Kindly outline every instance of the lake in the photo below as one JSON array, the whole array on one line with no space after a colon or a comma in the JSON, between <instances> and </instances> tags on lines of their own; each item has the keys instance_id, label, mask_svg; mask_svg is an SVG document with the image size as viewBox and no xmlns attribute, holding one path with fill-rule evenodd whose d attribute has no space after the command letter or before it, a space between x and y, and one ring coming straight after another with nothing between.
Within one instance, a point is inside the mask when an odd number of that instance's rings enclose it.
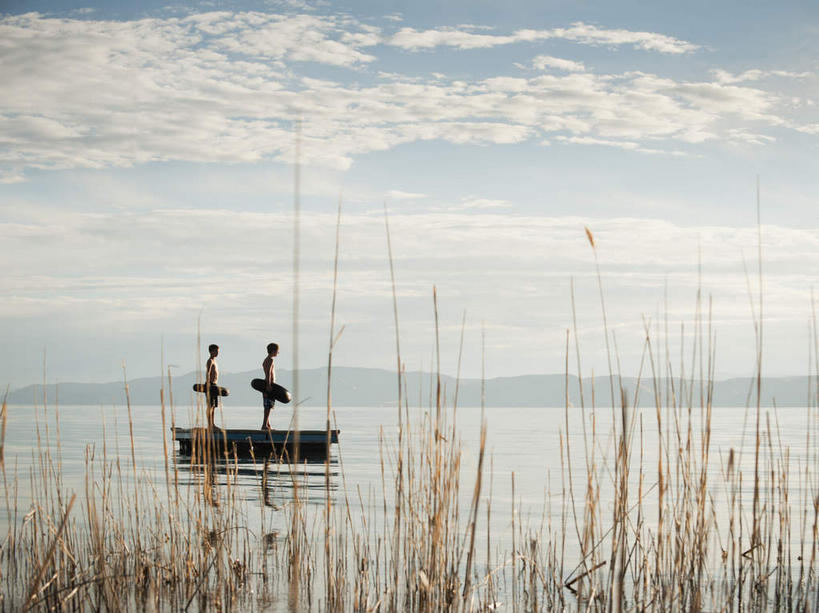
<instances>
[{"instance_id":1,"label":"lake","mask_svg":"<svg viewBox=\"0 0 819 613\"><path fill-rule=\"evenodd\" d=\"M483 413L487 431L477 539L493 538L492 554L502 564L517 535L548 533L566 535L561 557L570 571L580 563L579 540L588 481L587 465L592 466L599 516L607 519L616 507L614 481L616 438L623 415L610 409L546 408L489 408ZM166 502L164 448L168 444L170 472L176 467L178 483L184 488L200 483L202 473L176 452L170 433L171 421L181 428L202 422L194 407L175 408L163 430L160 406L133 406L129 414L127 407L75 406L41 409L13 405L9 408L4 448L7 490L13 492L0 519L3 531L27 514L43 492L32 490L33 474L44 469L38 449L51 456L65 492L75 492L83 499L89 453L118 467L125 505L133 484L151 484L155 499ZM631 439L626 502L633 509L640 499L642 529L656 532L658 521L658 467L662 458L666 477L688 482L707 479L714 552L718 550L733 516L737 515L736 497L744 502L739 514L747 514L754 496L755 447L757 443L755 409L714 408L710 424L710 458L707 471L700 473L703 430L701 410L660 411L660 429L656 409L628 411L627 426ZM301 494L306 497L308 513L319 518L329 494L334 505L346 506L351 514L384 522L395 497L393 478L399 412L394 408L344 408L333 411L333 426L340 429L339 445L334 447L329 464L307 464L295 471ZM787 533L790 548L815 546L806 527L811 521L816 486L813 471L817 461L817 412L803 408L762 409L759 464L761 498L770 507L781 503L784 482L794 528ZM234 494L240 502L242 524L256 540L267 534L286 534L289 524L285 509L292 497L294 478L288 467L272 465L264 475L264 464L245 460L235 467ZM463 408L444 411L442 434L449 443L454 436L461 444L458 508L465 528L477 473L481 432L481 408ZM216 424L228 428L257 428L261 420L261 407L224 407L217 412ZM299 407L298 422L300 429L324 429L326 408ZM294 422L294 409L278 405L271 418L272 427L283 430ZM416 430L434 417L435 411L409 407L405 415ZM666 483L666 497L691 495ZM215 481L224 484L230 471L223 467ZM691 458L687 470L679 458Z\"/></svg>"},{"instance_id":2,"label":"lake","mask_svg":"<svg viewBox=\"0 0 819 613\"><path fill-rule=\"evenodd\" d=\"M565 408L489 408L485 410L487 432L485 476L493 479L493 508L499 536L511 523L511 475L515 476L517 512L524 517L539 518L549 499L561 496L562 481L561 434L566 432ZM84 490L86 448L93 447L99 457L105 445L109 461L118 457L130 474L131 450L128 411L126 407L72 406L48 409L12 406L8 416L5 450L7 471L20 475L20 510L31 499L24 480L32 465L39 438L55 457L60 452L65 489ZM394 448L397 435L398 415L395 408L343 408L335 410L332 424L340 429L339 446L334 446L332 460L333 483L338 494L339 455L343 463L348 491L361 492L376 499L382 490L381 447ZM734 450L743 473L752 475L755 434L755 409L714 408L711 423L711 460L709 474L712 488L722 488L724 465L730 450ZM176 409L173 416L168 411L166 432L162 430L160 406L133 406L132 411L134 445L139 474L146 474L158 484L164 481L163 434L170 451L176 448L170 434L171 419L181 428L195 424L194 408ZM763 419L770 420L774 456L789 449L791 465L795 468L816 460L817 420L804 408L762 409ZM657 479L657 421L655 409L640 409L636 415L633 446L644 453L632 452L633 466L643 466L649 488ZM459 408L456 414L456 430L463 446L462 476L470 488L476 474L481 422L481 408ZM597 428L597 463L605 469L613 454L611 432L612 414L610 409L585 410L586 433L590 438L594 420ZM585 483L583 411L571 409L568 425L573 477L578 486ZM217 413L216 424L228 428L259 428L262 407L224 407ZM244 463L239 483L250 506L263 504L259 489L262 464ZM300 429L325 429L326 408L298 407ZM270 422L275 429L285 429L293 422L293 409L277 404ZM324 483L324 465L307 470L308 482ZM701 434L699 409L691 412L692 436L698 441ZM432 412L409 408L411 423L420 424ZM665 411L663 429L674 435L674 422ZM763 452L767 453L767 426L763 423ZM687 429L688 412L683 412L680 428ZM323 491L310 501L323 504ZM174 455L184 470L185 458ZM465 488L465 501L471 496L471 489ZM639 442L641 418L643 443ZM451 428L452 411L446 417ZM284 490L289 479L282 479Z\"/></svg>"}]
</instances>

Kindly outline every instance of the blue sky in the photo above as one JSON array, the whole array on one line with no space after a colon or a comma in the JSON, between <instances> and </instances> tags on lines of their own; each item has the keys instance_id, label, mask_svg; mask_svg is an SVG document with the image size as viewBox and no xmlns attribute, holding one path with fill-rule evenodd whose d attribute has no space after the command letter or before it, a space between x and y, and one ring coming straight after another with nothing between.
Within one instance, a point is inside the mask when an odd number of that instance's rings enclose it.
<instances>
[{"instance_id":1,"label":"blue sky","mask_svg":"<svg viewBox=\"0 0 819 613\"><path fill-rule=\"evenodd\" d=\"M282 366L291 365L294 125L302 120L302 228L300 364L311 368L326 362L336 204L343 199L338 323L345 326L335 357L341 364L391 368L394 363L391 299L383 219L384 202L390 210L405 362L413 370L433 363L432 286L439 290L444 372L455 373L462 313L466 312L464 374L481 373L481 329L485 330L487 376L562 371L566 328L571 325L570 281L574 278L582 353L589 368L605 371L605 352L594 266L584 227L594 230L609 311L625 372L636 373L642 349L643 316L671 321L673 350L690 345L697 286L712 297L718 376L752 374L754 341L746 268L756 292L756 176L760 176L765 277L766 372L803 375L808 369L811 292L819 271L817 188L819 21L815 3L472 2L416 3L335 2L133 3L4 2L0 19L0 261L8 272L0 285L0 367L13 387L42 379L45 353L49 380L110 380L118 377L124 360L132 377L159 373L160 351L183 372L197 365L197 324L204 342L223 345L223 370L256 368L270 339L282 343Z\"/></svg>"}]
</instances>

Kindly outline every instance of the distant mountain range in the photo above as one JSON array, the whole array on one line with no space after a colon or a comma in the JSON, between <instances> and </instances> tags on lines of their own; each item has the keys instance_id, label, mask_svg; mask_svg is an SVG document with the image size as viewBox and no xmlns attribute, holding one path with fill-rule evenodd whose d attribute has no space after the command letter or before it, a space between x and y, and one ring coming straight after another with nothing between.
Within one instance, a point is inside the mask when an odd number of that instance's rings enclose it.
<instances>
[{"instance_id":1,"label":"distant mountain range","mask_svg":"<svg viewBox=\"0 0 819 613\"><path fill-rule=\"evenodd\" d=\"M580 406L580 393L577 376L552 374L493 378L483 382L486 406L503 407L552 407L565 405L567 380L570 406ZM352 367L335 367L332 372L332 406L395 406L397 402L397 378L395 373L386 370ZM79 404L124 405L126 401L124 382L105 383L65 383L47 385L45 391L49 404L72 405ZM808 393L816 394L815 382L806 377L763 378L762 405L768 406L808 406ZM714 382L712 407L743 407L749 401L755 405L755 379L747 377ZM220 374L220 384L230 389L230 396L224 400L227 405L250 406L261 403L260 394L250 387L250 380L259 376L259 371ZM463 379L456 385L456 378L441 375L442 393L448 405L452 406L457 386L458 406L480 408L482 383L480 379ZM324 368L300 370L298 400L306 406L322 406L326 404L327 372ZM405 375L405 394L412 406L434 406L436 383L435 374L412 372ZM700 406L701 388L699 381L661 380L657 386L664 401L674 395L681 406ZM159 405L162 382L159 377L138 378L129 382L130 401L134 405ZM610 379L598 377L593 384L584 378L584 401L585 405L610 406ZM191 388L198 378L194 372L172 379L172 389L175 406L191 404L194 393ZM9 403L19 405L43 404L43 386L38 384L12 391L8 397ZM639 405L650 406L655 402L654 384L645 379L640 382ZM629 404L633 404L637 383L636 377L623 377L622 382ZM277 371L277 381L292 390L292 372ZM615 394L619 401L619 383L615 376Z\"/></svg>"}]
</instances>

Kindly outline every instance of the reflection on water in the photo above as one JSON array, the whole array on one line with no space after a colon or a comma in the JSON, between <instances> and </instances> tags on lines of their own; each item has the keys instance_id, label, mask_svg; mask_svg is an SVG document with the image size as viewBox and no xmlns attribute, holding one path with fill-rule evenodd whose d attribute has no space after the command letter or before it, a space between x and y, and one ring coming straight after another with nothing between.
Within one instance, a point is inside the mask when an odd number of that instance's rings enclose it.
<instances>
[{"instance_id":1,"label":"reflection on water","mask_svg":"<svg viewBox=\"0 0 819 613\"><path fill-rule=\"evenodd\" d=\"M298 488L300 495L307 504L322 505L327 495L335 496L339 486L338 460L332 456L328 461L304 460L298 464L238 457L226 459L222 457L203 462L200 454L189 455L176 452L174 459L180 486L202 486L207 481L210 488L236 488L240 499L251 502L257 501L267 507L278 509L292 500L294 488Z\"/></svg>"}]
</instances>

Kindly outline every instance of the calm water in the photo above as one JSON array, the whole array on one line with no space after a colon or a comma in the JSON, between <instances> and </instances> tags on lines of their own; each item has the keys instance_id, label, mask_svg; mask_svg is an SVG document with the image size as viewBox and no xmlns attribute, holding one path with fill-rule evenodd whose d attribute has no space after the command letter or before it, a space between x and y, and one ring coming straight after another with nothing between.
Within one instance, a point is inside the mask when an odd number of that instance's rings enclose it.
<instances>
[{"instance_id":1,"label":"calm water","mask_svg":"<svg viewBox=\"0 0 819 613\"><path fill-rule=\"evenodd\" d=\"M512 473L517 511L515 521L538 528L542 521L560 516L564 499L566 455L561 452L561 437L567 429L564 408L491 408L484 413L488 429L483 502L489 499L491 476L492 528L493 537L509 536L513 518ZM17 490L17 515L26 514L32 501L30 472L36 469L38 444L61 462L61 475L65 490L78 492L78 501L84 497L86 454L89 450L112 461L118 457L125 482L133 479L128 411L125 407L65 406L58 411L11 406L9 412L5 443L7 483ZM339 502L345 498L364 513L379 509L392 490L387 463L387 486L383 486L379 448L393 449L398 428L395 408L338 408L335 413L335 425L341 430L339 447L334 450L331 465L331 495ZM763 452L781 462L787 451L791 477L791 504L798 509L814 494L800 483L799 473L817 464L816 418L806 409L763 410ZM731 448L745 476L746 500L750 504L756 423L754 410L728 408L713 410L709 480L716 505L728 494L723 472ZM608 497L612 453L611 410L570 411L568 428L574 490L580 509L586 481L585 447L593 448L600 476L602 505L611 505ZM161 495L164 485L163 434L178 468L180 483L196 478L185 458L177 455L168 431L162 429L160 407L141 406L132 408L133 432L138 479L151 478ZM639 467L643 468L646 517L656 516L656 495L650 495L657 468L657 416L652 408L637 413L633 421L633 438L631 499L636 501ZM239 468L239 485L252 529L270 529L256 525L262 511L284 503L290 494L290 476L276 472L269 473L267 499L262 493L262 465L245 462ZM456 413L456 430L463 446L461 493L463 513L467 511L476 472L481 422L481 409L462 409ZM261 422L261 407L228 407L217 418L217 424L230 428L255 428ZM311 504L323 504L325 493L323 463L302 470ZM299 408L299 424L302 429L324 429L325 408ZM663 413L663 436L674 440L677 427L684 436L690 420L686 410L677 424L669 412ZM286 428L293 418L293 409L277 407L271 422L274 428ZM187 427L195 421L194 408L177 409L172 417L178 426ZM695 409L690 418L695 440L700 441L699 412ZM410 409L410 418L416 426L428 417L428 412ZM584 426L588 437L595 428L597 444L584 446ZM14 512L8 508L0 517L3 530ZM772 436L767 438L769 423Z\"/></svg>"}]
</instances>

